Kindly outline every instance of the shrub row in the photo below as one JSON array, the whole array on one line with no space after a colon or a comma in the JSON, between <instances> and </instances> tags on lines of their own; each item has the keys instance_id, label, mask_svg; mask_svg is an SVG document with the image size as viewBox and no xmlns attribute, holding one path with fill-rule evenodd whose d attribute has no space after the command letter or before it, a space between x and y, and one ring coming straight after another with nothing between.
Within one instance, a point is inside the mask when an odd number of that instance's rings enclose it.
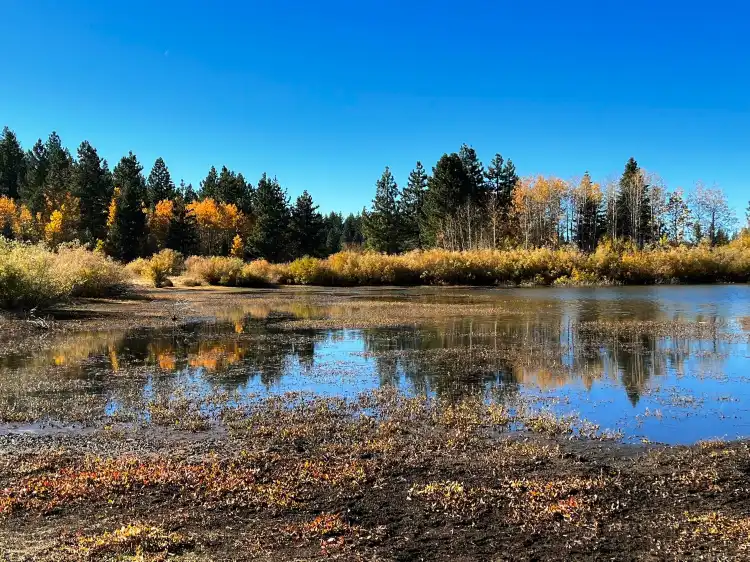
<instances>
[{"instance_id":1,"label":"shrub row","mask_svg":"<svg viewBox=\"0 0 750 562\"><path fill-rule=\"evenodd\" d=\"M54 251L40 244L36 245L6 240L0 237L0 307L5 308L28 306L46 305L73 297L96 297L109 296L123 290L127 285L127 276L123 267L99 252L92 252L77 245L64 245Z\"/></svg>"},{"instance_id":2,"label":"shrub row","mask_svg":"<svg viewBox=\"0 0 750 562\"><path fill-rule=\"evenodd\" d=\"M495 251L485 250L454 252L439 250L416 251L401 255L387 255L369 252L342 252L323 259L305 257L286 264L273 265L263 260L245 263L236 258L214 257L191 257L186 262L187 276L209 284L235 286L258 286L281 283L288 284L334 286L401 285L455 285L562 284L578 285L595 284L637 284L719 282L747 282L750 278L750 244L739 240L727 246L712 248L705 246L642 250L615 247L610 243L601 244L594 253L588 254L569 248Z\"/></svg>"}]
</instances>

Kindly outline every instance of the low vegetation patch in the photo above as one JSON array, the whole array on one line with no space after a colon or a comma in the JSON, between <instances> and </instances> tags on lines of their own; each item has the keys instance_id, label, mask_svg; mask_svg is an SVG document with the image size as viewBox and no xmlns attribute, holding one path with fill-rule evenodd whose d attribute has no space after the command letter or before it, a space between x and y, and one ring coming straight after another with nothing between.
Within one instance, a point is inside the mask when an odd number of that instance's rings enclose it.
<instances>
[{"instance_id":1,"label":"low vegetation patch","mask_svg":"<svg viewBox=\"0 0 750 562\"><path fill-rule=\"evenodd\" d=\"M284 264L270 264L264 260L244 264L239 258L217 257L191 257L187 262L187 275L208 284L234 286L258 286L281 283L285 284L335 286L400 285L503 285L507 284L566 285L686 283L709 282L747 282L750 278L750 248L739 241L715 248L705 245L694 247L684 246L643 250L624 244L603 243L591 254L573 248L453 251L435 249L395 255L348 251L337 253L323 259L306 257Z\"/></svg>"},{"instance_id":2,"label":"low vegetation patch","mask_svg":"<svg viewBox=\"0 0 750 562\"><path fill-rule=\"evenodd\" d=\"M93 252L76 245L63 245L54 251L41 244L31 244L9 241L0 237L0 308L44 306L73 297L98 297L109 296L125 289L127 285L127 277L124 268L99 252Z\"/></svg>"}]
</instances>

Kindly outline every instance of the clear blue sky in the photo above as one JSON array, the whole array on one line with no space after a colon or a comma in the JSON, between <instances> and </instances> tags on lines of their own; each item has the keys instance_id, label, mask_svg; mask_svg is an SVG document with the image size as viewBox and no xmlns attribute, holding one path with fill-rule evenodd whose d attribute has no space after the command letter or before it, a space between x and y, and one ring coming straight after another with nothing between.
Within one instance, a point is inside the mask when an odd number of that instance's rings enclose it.
<instances>
[{"instance_id":1,"label":"clear blue sky","mask_svg":"<svg viewBox=\"0 0 750 562\"><path fill-rule=\"evenodd\" d=\"M4 0L0 9L0 39L3 55L0 91L0 123L15 129L26 148L55 128L72 151L86 138L113 164L132 149L149 170L156 156L164 157L174 177L198 184L211 165L228 165L255 182L263 170L277 176L292 197L307 188L323 210L355 211L370 201L383 166L390 165L401 185L418 158L430 168L442 153L457 150L463 141L474 146L485 163L498 151L515 162L520 174L550 173L566 178L589 170L596 180L621 172L627 157L634 156L644 168L660 173L669 187L691 187L696 179L717 183L728 192L731 204L743 212L750 195L750 11L745 2L607 1L429 1L383 0L199 2L164 0L117 2Z\"/></svg>"}]
</instances>

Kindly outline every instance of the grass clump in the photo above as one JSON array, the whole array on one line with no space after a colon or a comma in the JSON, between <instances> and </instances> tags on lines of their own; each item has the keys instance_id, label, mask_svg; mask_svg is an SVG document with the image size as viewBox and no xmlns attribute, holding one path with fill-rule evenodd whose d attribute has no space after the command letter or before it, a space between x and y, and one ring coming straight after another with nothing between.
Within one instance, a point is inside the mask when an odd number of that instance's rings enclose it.
<instances>
[{"instance_id":1,"label":"grass clump","mask_svg":"<svg viewBox=\"0 0 750 562\"><path fill-rule=\"evenodd\" d=\"M275 266L264 260L260 260L246 264L240 258L215 256L209 257L192 256L185 261L186 274L188 278L201 281L211 285L247 287L261 287L278 282L281 278L278 274L279 266Z\"/></svg>"},{"instance_id":2,"label":"grass clump","mask_svg":"<svg viewBox=\"0 0 750 562\"><path fill-rule=\"evenodd\" d=\"M112 295L123 290L127 284L127 275L122 267L99 252L92 252L76 244L63 245L54 251L41 244L36 245L11 241L0 238L0 307L7 308L30 306L43 306L73 297L100 297Z\"/></svg>"}]
</instances>

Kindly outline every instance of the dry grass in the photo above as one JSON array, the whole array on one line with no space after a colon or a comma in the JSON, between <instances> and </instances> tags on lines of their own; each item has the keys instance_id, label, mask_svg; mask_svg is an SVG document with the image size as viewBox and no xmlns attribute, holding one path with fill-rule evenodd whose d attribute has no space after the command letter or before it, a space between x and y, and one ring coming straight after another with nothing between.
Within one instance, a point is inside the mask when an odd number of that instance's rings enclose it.
<instances>
[{"instance_id":1,"label":"dry grass","mask_svg":"<svg viewBox=\"0 0 750 562\"><path fill-rule=\"evenodd\" d=\"M42 245L34 245L10 241L0 238L0 307L7 308L26 306L46 305L73 297L98 297L107 296L122 290L127 284L127 274L122 267L99 252L92 252L76 245L62 245L55 252Z\"/></svg>"},{"instance_id":2,"label":"dry grass","mask_svg":"<svg viewBox=\"0 0 750 562\"><path fill-rule=\"evenodd\" d=\"M590 255L573 248L550 249L546 248L455 252L435 249L396 255L387 255L370 252L341 252L324 259L305 257L286 264L270 264L263 260L244 264L237 258L193 257L188 260L188 275L210 284L237 286L258 286L281 283L303 285L343 286L402 285L443 285L554 284L569 285L716 282L746 282L750 277L750 248L741 239L723 247L711 248L707 246L662 248L649 250L639 250L624 244L603 243Z\"/></svg>"}]
</instances>

